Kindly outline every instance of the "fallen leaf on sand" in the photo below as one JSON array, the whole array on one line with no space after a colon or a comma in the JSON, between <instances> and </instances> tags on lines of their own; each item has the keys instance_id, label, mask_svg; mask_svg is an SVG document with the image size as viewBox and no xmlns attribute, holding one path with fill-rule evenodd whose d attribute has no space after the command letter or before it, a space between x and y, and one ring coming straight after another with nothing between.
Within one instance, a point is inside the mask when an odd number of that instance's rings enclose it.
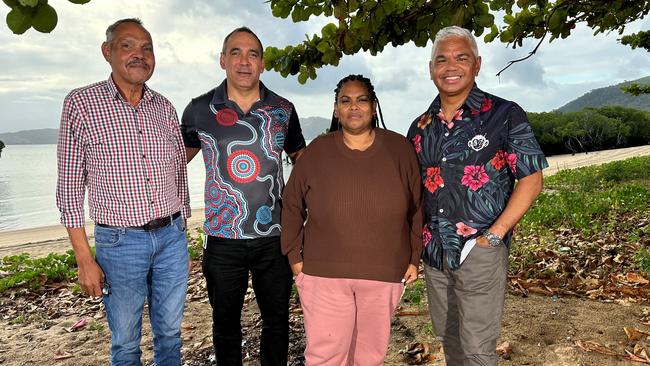
<instances>
[{"instance_id":1,"label":"fallen leaf on sand","mask_svg":"<svg viewBox=\"0 0 650 366\"><path fill-rule=\"evenodd\" d=\"M627 336L629 341L634 342L647 338L650 334L650 333L631 327L624 327L624 330Z\"/></svg>"},{"instance_id":2,"label":"fallen leaf on sand","mask_svg":"<svg viewBox=\"0 0 650 366\"><path fill-rule=\"evenodd\" d=\"M497 355L501 356L505 355L509 355L513 353L513 349L511 344L508 342L504 342L497 346L496 351Z\"/></svg>"},{"instance_id":3,"label":"fallen leaf on sand","mask_svg":"<svg viewBox=\"0 0 650 366\"><path fill-rule=\"evenodd\" d=\"M630 272L629 271L626 275L626 281L642 285L646 285L646 284L650 283L650 281L646 279L642 276L636 273Z\"/></svg>"},{"instance_id":4,"label":"fallen leaf on sand","mask_svg":"<svg viewBox=\"0 0 650 366\"><path fill-rule=\"evenodd\" d=\"M74 356L70 353L65 351L58 350L60 351L55 352L54 357L55 360L59 360L71 358Z\"/></svg>"},{"instance_id":5,"label":"fallen leaf on sand","mask_svg":"<svg viewBox=\"0 0 650 366\"><path fill-rule=\"evenodd\" d=\"M596 342L590 341L584 341L576 340L575 345L582 350L586 352L594 352L606 355L614 356L618 355L618 353Z\"/></svg>"}]
</instances>

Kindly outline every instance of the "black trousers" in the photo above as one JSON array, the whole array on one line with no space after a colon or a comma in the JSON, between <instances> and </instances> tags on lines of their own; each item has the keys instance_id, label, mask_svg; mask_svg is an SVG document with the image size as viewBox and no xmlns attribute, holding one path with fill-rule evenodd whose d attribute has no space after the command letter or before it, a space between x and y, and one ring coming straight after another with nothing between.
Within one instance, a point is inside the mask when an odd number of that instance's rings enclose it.
<instances>
[{"instance_id":1,"label":"black trousers","mask_svg":"<svg viewBox=\"0 0 650 366\"><path fill-rule=\"evenodd\" d=\"M263 323L260 350L261 365L287 365L288 357L289 305L292 283L292 273L286 257L282 255L280 247L280 237L249 239L227 239L209 236L203 259L203 272L206 279L208 294L213 316L213 336L217 365L242 365L242 347L241 314L248 283L249 270L252 276L252 283Z\"/></svg>"}]
</instances>

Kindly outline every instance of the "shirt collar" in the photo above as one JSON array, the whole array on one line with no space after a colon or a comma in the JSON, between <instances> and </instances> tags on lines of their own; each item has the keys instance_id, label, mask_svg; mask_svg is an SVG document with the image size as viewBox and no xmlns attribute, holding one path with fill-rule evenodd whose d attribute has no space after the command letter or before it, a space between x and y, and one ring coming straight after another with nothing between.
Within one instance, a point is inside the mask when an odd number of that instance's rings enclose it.
<instances>
[{"instance_id":1,"label":"shirt collar","mask_svg":"<svg viewBox=\"0 0 650 366\"><path fill-rule=\"evenodd\" d=\"M110 95L117 99L125 100L119 92L119 90L117 86L112 78L112 73L107 80L107 88ZM154 95L150 88L145 83L143 86L143 95L142 100L149 101L153 99Z\"/></svg>"},{"instance_id":2,"label":"shirt collar","mask_svg":"<svg viewBox=\"0 0 650 366\"><path fill-rule=\"evenodd\" d=\"M212 97L211 104L216 105L225 104L229 99L227 93L227 79L224 79L223 81L215 90ZM264 84L260 81L259 83L260 87L260 100L265 103L269 102L270 96L269 91Z\"/></svg>"},{"instance_id":3,"label":"shirt collar","mask_svg":"<svg viewBox=\"0 0 650 366\"><path fill-rule=\"evenodd\" d=\"M480 111L483 100L485 97L485 93L477 87L475 82L467 98L459 109L463 109L471 111ZM440 95L437 95L429 107L429 111L436 115L440 111L441 107Z\"/></svg>"}]
</instances>

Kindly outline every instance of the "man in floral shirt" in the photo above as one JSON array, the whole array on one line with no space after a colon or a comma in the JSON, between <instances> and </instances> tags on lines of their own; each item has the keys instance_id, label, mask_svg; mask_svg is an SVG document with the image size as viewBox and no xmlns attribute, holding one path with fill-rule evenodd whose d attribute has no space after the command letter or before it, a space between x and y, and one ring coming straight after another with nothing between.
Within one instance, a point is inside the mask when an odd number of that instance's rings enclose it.
<instances>
[{"instance_id":1,"label":"man in floral shirt","mask_svg":"<svg viewBox=\"0 0 650 366\"><path fill-rule=\"evenodd\" d=\"M423 230L424 259L430 313L437 337L443 343L447 365L497 365L496 342L500 332L508 263L508 248L513 228L531 205L542 188L542 169L548 165L523 111L517 104L481 91L474 83L482 64L474 38L466 29L453 26L442 29L436 36L429 65L431 77L439 93L426 111L414 121L407 134L419 157L423 182L425 223Z\"/></svg>"}]
</instances>

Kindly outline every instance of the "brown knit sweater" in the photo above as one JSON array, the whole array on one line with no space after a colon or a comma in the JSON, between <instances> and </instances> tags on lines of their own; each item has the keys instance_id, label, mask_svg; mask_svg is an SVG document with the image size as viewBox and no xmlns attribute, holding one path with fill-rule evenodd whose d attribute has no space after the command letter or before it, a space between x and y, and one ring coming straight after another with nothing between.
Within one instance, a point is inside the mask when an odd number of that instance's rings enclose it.
<instances>
[{"instance_id":1,"label":"brown knit sweater","mask_svg":"<svg viewBox=\"0 0 650 366\"><path fill-rule=\"evenodd\" d=\"M409 264L418 265L422 249L421 184L418 161L412 145L402 135L377 128L374 143L365 151L351 150L344 144L342 133L338 131L317 138L309 145L294 167L283 194L282 225L281 243L283 253L287 255L291 264L304 261L303 270L306 274L323 277L365 279L393 282L400 282Z\"/></svg>"}]
</instances>

